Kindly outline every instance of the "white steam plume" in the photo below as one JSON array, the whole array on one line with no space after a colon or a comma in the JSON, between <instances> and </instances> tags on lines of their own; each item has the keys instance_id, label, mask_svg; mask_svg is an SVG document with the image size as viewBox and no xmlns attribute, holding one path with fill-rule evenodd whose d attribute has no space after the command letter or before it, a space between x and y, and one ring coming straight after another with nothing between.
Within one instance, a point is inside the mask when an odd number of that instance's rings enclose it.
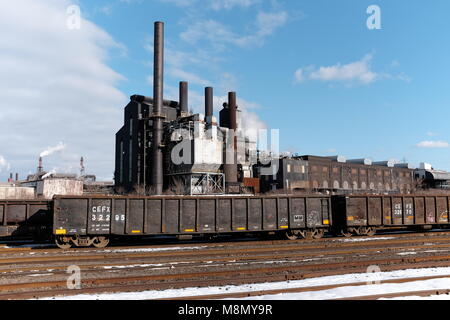
<instances>
[{"instance_id":1,"label":"white steam plume","mask_svg":"<svg viewBox=\"0 0 450 320\"><path fill-rule=\"evenodd\" d=\"M48 147L47 149L42 152L41 151L40 157L46 157L56 152L64 150L66 147L66 145L62 142L61 142L57 145L52 147Z\"/></svg>"}]
</instances>

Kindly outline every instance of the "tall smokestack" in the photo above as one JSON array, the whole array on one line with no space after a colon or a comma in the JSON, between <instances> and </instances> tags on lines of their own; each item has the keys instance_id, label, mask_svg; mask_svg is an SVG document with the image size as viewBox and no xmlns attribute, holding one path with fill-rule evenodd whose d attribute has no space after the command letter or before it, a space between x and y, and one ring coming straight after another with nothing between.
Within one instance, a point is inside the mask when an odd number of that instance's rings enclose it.
<instances>
[{"instance_id":1,"label":"tall smokestack","mask_svg":"<svg viewBox=\"0 0 450 320\"><path fill-rule=\"evenodd\" d=\"M153 130L152 153L152 167L151 184L156 195L161 195L163 191L163 155L161 147L163 138L163 119L164 117L162 113L163 99L163 91L164 59L164 23L160 22L155 22L154 39L154 102L152 119L153 117Z\"/></svg>"},{"instance_id":2,"label":"tall smokestack","mask_svg":"<svg viewBox=\"0 0 450 320\"><path fill-rule=\"evenodd\" d=\"M10 178L8 180L9 183L12 183L13 181L13 173L10 173Z\"/></svg>"},{"instance_id":3,"label":"tall smokestack","mask_svg":"<svg viewBox=\"0 0 450 320\"><path fill-rule=\"evenodd\" d=\"M188 82L180 82L179 87L179 96L180 112L180 116L187 116L188 112Z\"/></svg>"},{"instance_id":4,"label":"tall smokestack","mask_svg":"<svg viewBox=\"0 0 450 320\"><path fill-rule=\"evenodd\" d=\"M19 180L19 175L20 174L16 173L16 177L15 181L18 182Z\"/></svg>"},{"instance_id":5,"label":"tall smokestack","mask_svg":"<svg viewBox=\"0 0 450 320\"><path fill-rule=\"evenodd\" d=\"M208 126L212 125L213 109L213 89L212 87L208 87L206 88L205 89L205 112L206 122Z\"/></svg>"},{"instance_id":6,"label":"tall smokestack","mask_svg":"<svg viewBox=\"0 0 450 320\"><path fill-rule=\"evenodd\" d=\"M42 173L43 171L43 162L42 157L39 157L39 159L37 173Z\"/></svg>"},{"instance_id":7,"label":"tall smokestack","mask_svg":"<svg viewBox=\"0 0 450 320\"><path fill-rule=\"evenodd\" d=\"M236 135L237 123L237 114L236 93L231 91L228 95L229 121L229 134L233 137L230 148L227 153L229 158L228 161L232 161L232 164L225 164L224 167L225 177L227 185L232 185L238 183L238 176L237 153L237 139Z\"/></svg>"},{"instance_id":8,"label":"tall smokestack","mask_svg":"<svg viewBox=\"0 0 450 320\"><path fill-rule=\"evenodd\" d=\"M80 163L80 176L84 176L85 174L84 158L82 157L81 156Z\"/></svg>"}]
</instances>

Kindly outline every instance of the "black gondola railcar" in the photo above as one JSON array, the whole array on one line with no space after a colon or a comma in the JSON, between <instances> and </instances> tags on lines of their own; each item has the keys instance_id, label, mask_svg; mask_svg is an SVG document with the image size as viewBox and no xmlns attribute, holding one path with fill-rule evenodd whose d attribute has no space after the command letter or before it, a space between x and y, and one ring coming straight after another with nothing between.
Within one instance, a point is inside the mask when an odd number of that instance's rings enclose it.
<instances>
[{"instance_id":1,"label":"black gondola railcar","mask_svg":"<svg viewBox=\"0 0 450 320\"><path fill-rule=\"evenodd\" d=\"M103 247L107 245L111 236L149 236L168 235L181 236L213 234L283 232L292 240L301 236L311 238L321 238L331 225L331 205L329 196L248 196L190 197L182 196L137 198L139 197L119 197L98 196L94 197L54 197L54 222L53 229L57 245L64 249L73 246L90 246Z\"/></svg>"},{"instance_id":2,"label":"black gondola railcar","mask_svg":"<svg viewBox=\"0 0 450 320\"><path fill-rule=\"evenodd\" d=\"M332 198L334 224L333 229L336 234L340 232L346 236L351 236L352 234L363 235L373 235L377 229L382 229L404 227L414 229L421 228L450 227L449 213L450 207L450 196L442 195L404 195L376 196L372 195L336 196Z\"/></svg>"}]
</instances>

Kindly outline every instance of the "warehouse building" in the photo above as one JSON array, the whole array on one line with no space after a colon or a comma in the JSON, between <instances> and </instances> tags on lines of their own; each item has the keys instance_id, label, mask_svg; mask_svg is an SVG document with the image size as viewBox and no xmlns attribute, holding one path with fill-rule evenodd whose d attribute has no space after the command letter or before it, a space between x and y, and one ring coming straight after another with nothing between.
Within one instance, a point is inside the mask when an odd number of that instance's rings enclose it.
<instances>
[{"instance_id":1,"label":"warehouse building","mask_svg":"<svg viewBox=\"0 0 450 320\"><path fill-rule=\"evenodd\" d=\"M421 186L422 188L427 189L444 189L446 190L450 189L450 172L445 171L441 170L435 170L431 164L421 163L419 168L414 171L415 178Z\"/></svg>"},{"instance_id":2,"label":"warehouse building","mask_svg":"<svg viewBox=\"0 0 450 320\"><path fill-rule=\"evenodd\" d=\"M363 193L373 192L382 193L411 192L414 187L413 169L407 164L397 164L391 161L373 162L369 159L360 159L346 160L343 156L327 157L323 157L307 155L303 156L280 159L280 170L272 177L261 177L262 189L266 191L277 189L283 189L291 191L309 190L310 191L324 191L342 193L352 192Z\"/></svg>"}]
</instances>

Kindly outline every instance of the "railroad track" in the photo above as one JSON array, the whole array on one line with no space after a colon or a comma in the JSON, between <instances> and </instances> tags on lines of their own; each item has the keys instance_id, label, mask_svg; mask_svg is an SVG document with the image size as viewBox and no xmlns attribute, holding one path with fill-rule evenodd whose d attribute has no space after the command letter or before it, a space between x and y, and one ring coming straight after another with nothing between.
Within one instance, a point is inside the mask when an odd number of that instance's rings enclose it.
<instances>
[{"instance_id":1,"label":"railroad track","mask_svg":"<svg viewBox=\"0 0 450 320\"><path fill-rule=\"evenodd\" d=\"M172 246L148 246L144 247L78 250L66 251L42 249L26 251L17 251L12 254L0 253L0 299L22 299L60 295L89 294L107 292L162 290L173 288L200 287L213 285L242 284L296 280L351 273L365 273L369 265L378 265L384 271L443 266L450 266L450 254L437 254L441 252L450 252L450 238L443 234L439 236L410 238L403 236L388 240L382 239L363 242L345 242L327 239L309 242L297 241L291 242L269 241L262 244L258 242L239 242L232 245L220 243L196 245L197 249L192 249L192 244ZM81 290L67 290L67 265L78 264L83 274ZM138 252L140 250L156 250L165 249L161 251ZM412 251L415 256L408 256Z\"/></svg>"}]
</instances>

